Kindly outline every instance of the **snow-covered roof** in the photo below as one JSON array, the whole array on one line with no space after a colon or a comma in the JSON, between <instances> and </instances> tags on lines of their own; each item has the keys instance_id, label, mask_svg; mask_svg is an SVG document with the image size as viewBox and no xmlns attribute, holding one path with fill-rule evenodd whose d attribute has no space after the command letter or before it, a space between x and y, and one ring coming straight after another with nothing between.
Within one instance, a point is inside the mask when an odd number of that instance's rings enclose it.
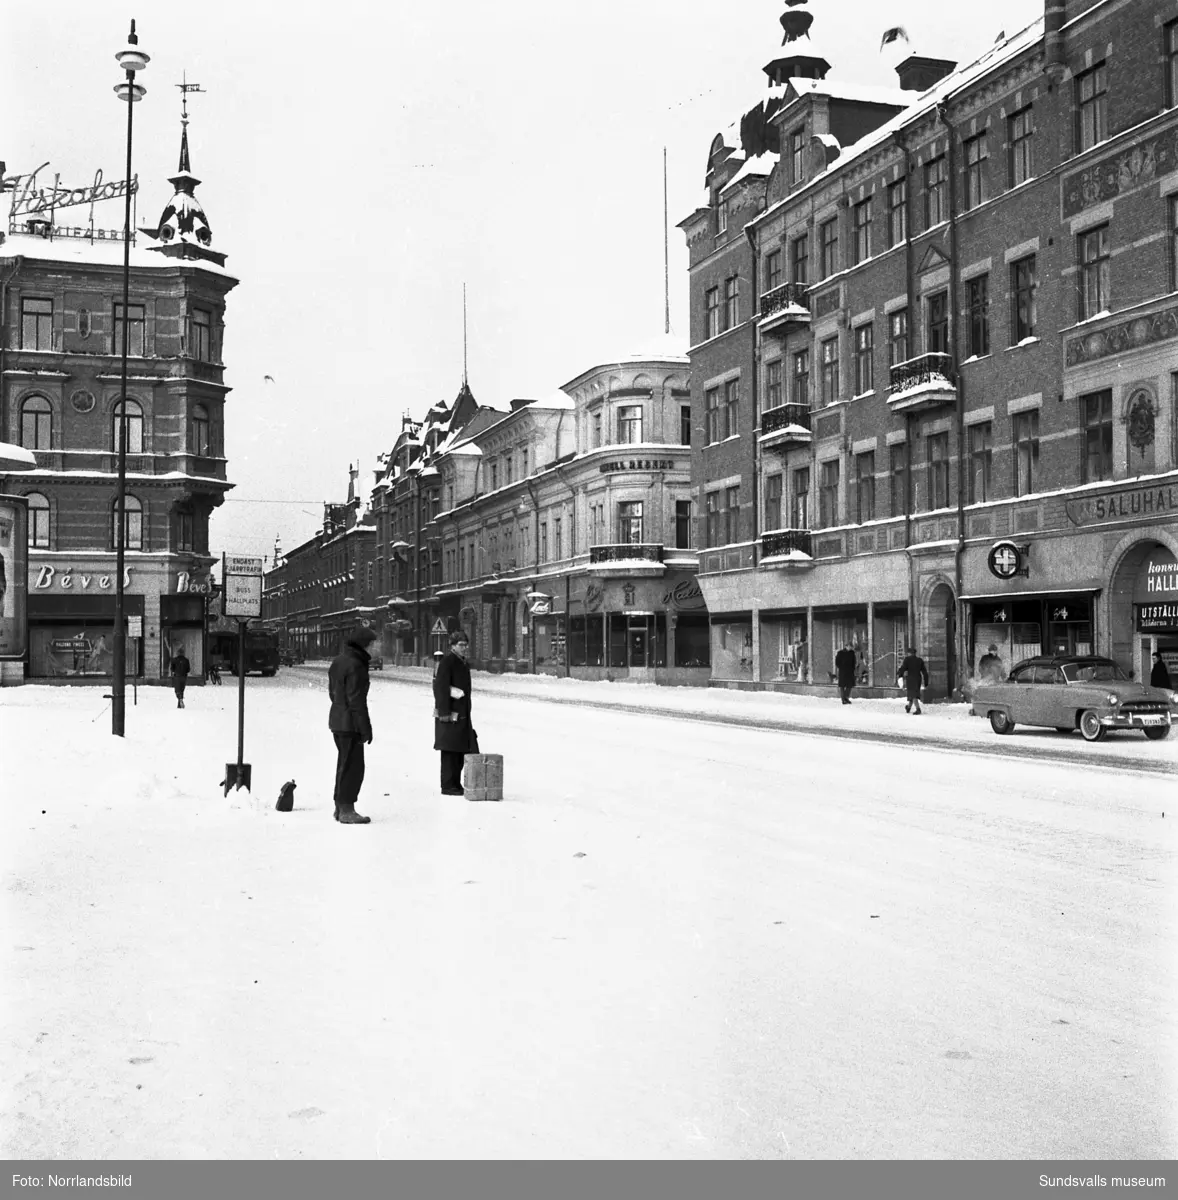
<instances>
[{"instance_id":1,"label":"snow-covered roof","mask_svg":"<svg viewBox=\"0 0 1178 1200\"><path fill-rule=\"evenodd\" d=\"M726 193L748 177L768 177L779 160L779 156L772 152L768 151L758 156L748 159L728 182L721 188L721 195Z\"/></svg>"},{"instance_id":2,"label":"snow-covered roof","mask_svg":"<svg viewBox=\"0 0 1178 1200\"><path fill-rule=\"evenodd\" d=\"M67 263L82 263L121 268L123 264L123 242L119 239L97 239L93 241L79 237L44 238L36 235L16 233L6 236L0 247L0 260L19 256L30 259ZM165 257L144 247L145 238L140 238L130 251L130 264L134 269L173 270L180 262L236 281L236 277L223 267L210 260L179 260ZM64 227L74 228L64 223Z\"/></svg>"},{"instance_id":3,"label":"snow-covered roof","mask_svg":"<svg viewBox=\"0 0 1178 1200\"><path fill-rule=\"evenodd\" d=\"M527 407L534 409L563 410L573 409L575 405L573 400L562 391L557 391L545 397L533 401Z\"/></svg>"},{"instance_id":4,"label":"snow-covered roof","mask_svg":"<svg viewBox=\"0 0 1178 1200\"><path fill-rule=\"evenodd\" d=\"M832 98L869 103L895 105L906 107L911 103L913 94L898 87L861 84L828 79L792 78L788 81L800 97L807 95L823 95Z\"/></svg>"}]
</instances>

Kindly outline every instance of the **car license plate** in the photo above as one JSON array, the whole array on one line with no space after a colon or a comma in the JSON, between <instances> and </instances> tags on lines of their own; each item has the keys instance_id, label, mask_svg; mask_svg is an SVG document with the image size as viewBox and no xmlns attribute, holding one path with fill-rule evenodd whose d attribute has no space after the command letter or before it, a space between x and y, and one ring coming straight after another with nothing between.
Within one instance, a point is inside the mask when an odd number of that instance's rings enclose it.
<instances>
[{"instance_id":1,"label":"car license plate","mask_svg":"<svg viewBox=\"0 0 1178 1200\"><path fill-rule=\"evenodd\" d=\"M1166 716L1162 715L1145 715L1134 718L1134 722L1149 726L1164 725L1169 723Z\"/></svg>"}]
</instances>

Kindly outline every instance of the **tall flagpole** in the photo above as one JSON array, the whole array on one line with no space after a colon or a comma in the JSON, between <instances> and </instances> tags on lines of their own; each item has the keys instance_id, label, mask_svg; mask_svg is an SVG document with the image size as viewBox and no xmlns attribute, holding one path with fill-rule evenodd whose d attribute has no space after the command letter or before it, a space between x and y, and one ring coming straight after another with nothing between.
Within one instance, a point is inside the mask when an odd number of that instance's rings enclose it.
<instances>
[{"instance_id":1,"label":"tall flagpole","mask_svg":"<svg viewBox=\"0 0 1178 1200\"><path fill-rule=\"evenodd\" d=\"M665 315L665 334L669 335L671 331L669 297L669 244L667 186L667 153L665 145L663 151L664 214L664 265Z\"/></svg>"},{"instance_id":2,"label":"tall flagpole","mask_svg":"<svg viewBox=\"0 0 1178 1200\"><path fill-rule=\"evenodd\" d=\"M463 287L463 382L464 388L468 384L467 361L467 319L466 286L464 282Z\"/></svg>"}]
</instances>

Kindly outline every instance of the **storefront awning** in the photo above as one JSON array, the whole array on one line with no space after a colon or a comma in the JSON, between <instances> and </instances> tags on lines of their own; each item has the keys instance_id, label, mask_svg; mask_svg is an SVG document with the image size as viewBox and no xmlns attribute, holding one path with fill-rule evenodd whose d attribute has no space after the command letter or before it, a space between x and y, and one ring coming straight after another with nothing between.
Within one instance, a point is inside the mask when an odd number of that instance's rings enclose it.
<instances>
[{"instance_id":1,"label":"storefront awning","mask_svg":"<svg viewBox=\"0 0 1178 1200\"><path fill-rule=\"evenodd\" d=\"M1098 586L1089 585L1060 588L1048 588L1033 590L1010 590L979 594L963 595L959 599L964 602L983 601L1000 603L1022 601L1032 601L1040 597L1058 595L1077 596L1098 594L1102 589Z\"/></svg>"}]
</instances>

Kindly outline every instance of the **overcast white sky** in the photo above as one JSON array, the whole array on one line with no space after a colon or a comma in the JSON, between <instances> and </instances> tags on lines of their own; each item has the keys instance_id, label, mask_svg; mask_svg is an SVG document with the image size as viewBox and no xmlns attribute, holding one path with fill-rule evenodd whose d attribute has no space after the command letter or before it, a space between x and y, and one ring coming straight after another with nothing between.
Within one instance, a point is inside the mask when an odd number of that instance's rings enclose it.
<instances>
[{"instance_id":1,"label":"overcast white sky","mask_svg":"<svg viewBox=\"0 0 1178 1200\"><path fill-rule=\"evenodd\" d=\"M668 152L671 325L687 350L687 256L677 223L700 203L709 140L765 94L763 67L780 47L782 0L668 4L641 0L386 3L364 0L117 5L101 0L7 5L0 45L0 154L10 174L48 163L70 187L123 175L125 113L112 92L132 15L151 63L140 79L149 92L135 112L135 170L141 182L138 223L154 221L167 199L178 156L181 73L208 90L189 100L192 164L218 247L241 283L229 296L226 343L228 477L238 485L213 518L212 550L269 556L277 534L287 551L317 530L323 501L345 497L349 461L361 460L365 490L378 452L392 445L405 412L419 418L436 399L452 399L462 379L462 287L468 285L469 381L479 401L504 408L513 397L542 395L610 356L640 352L664 333L663 152ZM967 10L943 0L812 0L813 32L832 64L831 78L892 86L892 59L878 52L882 30L902 23L917 52L967 62L1042 14L1042 0L995 0ZM114 202L105 221L120 227L123 208Z\"/></svg>"}]
</instances>

